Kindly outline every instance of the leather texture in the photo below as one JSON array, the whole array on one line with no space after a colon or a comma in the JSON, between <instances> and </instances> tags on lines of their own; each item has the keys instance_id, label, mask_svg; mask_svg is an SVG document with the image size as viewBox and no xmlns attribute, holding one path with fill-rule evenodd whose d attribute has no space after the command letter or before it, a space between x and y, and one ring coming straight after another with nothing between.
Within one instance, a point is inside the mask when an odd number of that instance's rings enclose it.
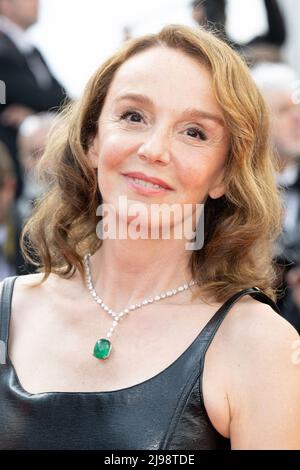
<instances>
[{"instance_id":1,"label":"leather texture","mask_svg":"<svg viewBox=\"0 0 300 470\"><path fill-rule=\"evenodd\" d=\"M210 422L203 402L202 389L202 379L205 354L219 327L232 305L245 295L250 294L253 298L270 305L276 312L280 313L275 303L257 288L250 288L237 293L224 303L202 330L189 347L167 368L155 376L139 384L119 390L103 392L51 392L32 394L23 389L6 349L6 363L0 366L0 449L37 450L140 450L199 450L230 449L230 441L219 434ZM5 278L0 306L0 339L8 345L11 304L14 282L17 276Z\"/></svg>"}]
</instances>

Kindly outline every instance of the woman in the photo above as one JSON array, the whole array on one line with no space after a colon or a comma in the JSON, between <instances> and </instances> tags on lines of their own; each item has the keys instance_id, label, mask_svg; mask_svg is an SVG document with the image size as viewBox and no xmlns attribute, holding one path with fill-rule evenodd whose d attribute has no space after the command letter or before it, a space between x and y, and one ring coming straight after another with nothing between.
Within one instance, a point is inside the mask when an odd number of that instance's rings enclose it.
<instances>
[{"instance_id":1,"label":"woman","mask_svg":"<svg viewBox=\"0 0 300 470\"><path fill-rule=\"evenodd\" d=\"M293 344L299 338L294 329L274 311L272 243L280 228L281 209L278 200L268 139L268 120L264 103L241 59L224 43L207 32L172 24L156 34L130 40L111 58L104 63L91 79L80 102L65 114L64 123L54 132L40 164L50 188L24 230L23 250L39 267L40 273L6 281L2 306L2 338L8 345L6 363L1 370L0 419L9 431L0 438L1 448L60 449L228 449L297 448L300 444L299 421L299 368L292 362ZM202 249L186 250L187 237L176 238L173 231L183 218L170 222L171 237L163 239L164 221L154 222L141 212L157 205L193 205L194 229L196 204L205 204L204 243ZM128 228L136 219L130 209L137 203L140 229L159 228L159 237L105 237L96 211L103 202L117 218L117 223ZM128 202L127 208L119 204L121 196ZM13 280L14 288L10 310Z\"/></svg>"}]
</instances>

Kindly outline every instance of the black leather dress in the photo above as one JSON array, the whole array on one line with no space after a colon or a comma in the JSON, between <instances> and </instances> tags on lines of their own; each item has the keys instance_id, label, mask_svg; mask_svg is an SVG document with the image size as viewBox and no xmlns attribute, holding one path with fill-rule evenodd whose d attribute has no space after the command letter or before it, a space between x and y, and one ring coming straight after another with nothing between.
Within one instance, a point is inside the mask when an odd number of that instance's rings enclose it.
<instances>
[{"instance_id":1,"label":"black leather dress","mask_svg":"<svg viewBox=\"0 0 300 470\"><path fill-rule=\"evenodd\" d=\"M243 296L249 294L256 299L270 305L279 313L278 308L268 297L256 288L246 289L238 293L225 302L202 330L190 346L167 368L155 376L139 384L118 390L103 392L49 392L32 394L25 391L7 354L11 301L15 277L6 278L3 288L0 309L0 334L1 344L0 387L0 449L20 449L47 450L58 449L75 450L79 449L128 450L173 450L230 449L230 441L219 434L211 423L204 407L202 392L202 378L205 354L213 338L231 306Z\"/></svg>"}]
</instances>

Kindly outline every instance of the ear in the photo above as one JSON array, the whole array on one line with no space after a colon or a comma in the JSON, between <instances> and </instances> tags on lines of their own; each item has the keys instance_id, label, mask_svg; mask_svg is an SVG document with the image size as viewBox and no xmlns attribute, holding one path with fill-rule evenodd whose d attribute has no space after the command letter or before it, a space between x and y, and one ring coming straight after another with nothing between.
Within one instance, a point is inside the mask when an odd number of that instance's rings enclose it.
<instances>
[{"instance_id":1,"label":"ear","mask_svg":"<svg viewBox=\"0 0 300 470\"><path fill-rule=\"evenodd\" d=\"M210 190L208 194L212 199L217 199L221 197L225 194L226 190L226 186L224 180L224 176L223 171L222 173L218 179Z\"/></svg>"},{"instance_id":2,"label":"ear","mask_svg":"<svg viewBox=\"0 0 300 470\"><path fill-rule=\"evenodd\" d=\"M98 133L93 140L89 147L88 153L88 157L93 168L97 168L98 167L99 151L99 142Z\"/></svg>"}]
</instances>

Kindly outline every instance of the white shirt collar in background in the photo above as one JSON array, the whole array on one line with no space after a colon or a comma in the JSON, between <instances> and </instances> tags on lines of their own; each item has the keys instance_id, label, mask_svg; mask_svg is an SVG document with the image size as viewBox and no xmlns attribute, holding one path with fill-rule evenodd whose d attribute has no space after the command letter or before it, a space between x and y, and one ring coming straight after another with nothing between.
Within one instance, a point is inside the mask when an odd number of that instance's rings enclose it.
<instances>
[{"instance_id":1,"label":"white shirt collar in background","mask_svg":"<svg viewBox=\"0 0 300 470\"><path fill-rule=\"evenodd\" d=\"M21 53L25 54L30 52L33 50L33 46L28 37L26 31L25 31L6 17L0 15L0 30L8 36L14 43Z\"/></svg>"},{"instance_id":2,"label":"white shirt collar in background","mask_svg":"<svg viewBox=\"0 0 300 470\"><path fill-rule=\"evenodd\" d=\"M3 246L5 243L7 239L8 232L7 227L6 225L0 225L0 246Z\"/></svg>"},{"instance_id":3,"label":"white shirt collar in background","mask_svg":"<svg viewBox=\"0 0 300 470\"><path fill-rule=\"evenodd\" d=\"M296 181L298 176L299 166L298 164L289 164L283 171L277 175L277 182L282 186L288 186L293 185Z\"/></svg>"}]
</instances>

